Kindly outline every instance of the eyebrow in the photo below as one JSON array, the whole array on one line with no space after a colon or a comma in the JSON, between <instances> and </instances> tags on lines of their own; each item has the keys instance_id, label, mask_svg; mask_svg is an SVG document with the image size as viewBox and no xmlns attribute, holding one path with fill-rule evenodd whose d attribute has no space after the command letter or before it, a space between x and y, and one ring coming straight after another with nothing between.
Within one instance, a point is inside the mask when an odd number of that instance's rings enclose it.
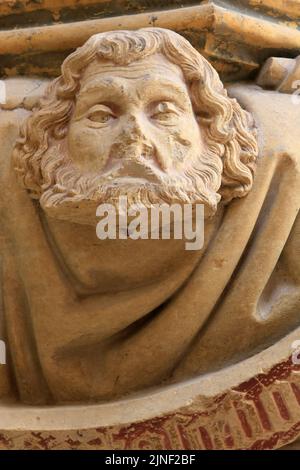
<instances>
[{"instance_id":1,"label":"eyebrow","mask_svg":"<svg viewBox=\"0 0 300 470\"><path fill-rule=\"evenodd\" d=\"M121 98L123 96L124 92L122 89L122 85L112 81L102 80L93 81L93 82L89 84L84 85L82 89L80 89L79 93L79 97L88 95L92 92L98 91L103 93L106 96L116 95Z\"/></svg>"},{"instance_id":2,"label":"eyebrow","mask_svg":"<svg viewBox=\"0 0 300 470\"><path fill-rule=\"evenodd\" d=\"M179 97L187 101L187 94L183 87L173 81L166 79L162 80L156 81L150 81L147 83L147 87L143 87L141 90L137 90L137 94L140 99L142 91L147 90L147 95L151 94L151 89L154 84L159 85L152 89L157 95L157 90L161 91L161 96L172 95L175 99ZM122 85L113 80L108 80L98 79L89 84L84 85L82 89L80 90L79 95L85 95L93 91L101 91L105 96L113 94L120 98L124 98L124 89ZM138 77L119 77L122 78L133 79Z\"/></svg>"},{"instance_id":3,"label":"eyebrow","mask_svg":"<svg viewBox=\"0 0 300 470\"><path fill-rule=\"evenodd\" d=\"M189 100L188 93L183 87L176 83L170 80L165 79L158 82L156 81L149 82L148 86L144 88L143 87L142 92L147 89L147 94L151 95L153 91L156 95L159 94L162 96L167 96L165 95L173 96L175 99L179 97L185 101ZM138 96L140 93L138 90Z\"/></svg>"}]
</instances>

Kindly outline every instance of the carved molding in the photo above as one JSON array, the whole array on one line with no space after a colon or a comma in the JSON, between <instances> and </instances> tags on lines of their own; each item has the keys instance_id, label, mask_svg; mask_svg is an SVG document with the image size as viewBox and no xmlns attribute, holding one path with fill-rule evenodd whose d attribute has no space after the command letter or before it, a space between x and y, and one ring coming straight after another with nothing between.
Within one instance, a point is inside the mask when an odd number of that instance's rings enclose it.
<instances>
[{"instance_id":1,"label":"carved molding","mask_svg":"<svg viewBox=\"0 0 300 470\"><path fill-rule=\"evenodd\" d=\"M285 8L285 2L273 2L269 0L260 3L259 17L257 14L258 2L244 2L248 6L241 11L235 6L235 2L219 2L211 1L187 7L144 12L140 13L137 9L129 15L124 14L113 16L115 12L109 11L105 12L102 2L95 2L91 0L84 4L96 4L100 15L111 15L95 19L95 13L83 21L61 22L61 7L71 5L71 1L57 1L54 10L58 21L38 26L20 27L16 30L11 28L0 30L0 73L10 75L29 73L55 75L59 75L59 67L63 59L73 50L84 43L92 34L117 29L135 29L143 27L152 26L172 29L187 37L198 50L213 63L224 79L228 80L246 77L259 67L269 55L283 55L287 57L294 57L300 53L300 31L296 29L299 14L296 2ZM9 10L3 6L0 12L0 19L7 19ZM28 4L26 11L30 12L33 8L32 4ZM45 9L50 8L47 1L42 4Z\"/></svg>"},{"instance_id":2,"label":"carved molding","mask_svg":"<svg viewBox=\"0 0 300 470\"><path fill-rule=\"evenodd\" d=\"M0 427L0 449L10 450L17 449L50 450L68 449L85 450L91 449L132 450L146 449L157 450L163 449L214 450L246 449L251 450L266 450L277 449L292 442L300 436L300 366L294 366L289 359L223 393L212 396L199 396L192 399L188 405L179 407L173 412L159 414L155 405L155 395L137 399L137 410L142 406L144 414L149 407L149 400L157 415L149 419L135 421L131 419L128 424L115 424L96 426L88 425L88 421L102 421L101 416L110 416L110 422L114 417L119 423L122 419L121 409L131 409L135 402L115 403L115 410L110 412L100 405L93 407L94 419L88 418L83 420L82 415L87 412L80 407L77 411L81 414L80 421L85 423L85 427L80 426L75 417L75 409L64 407L64 424L56 428L60 409L55 408L30 410L19 407L1 410L6 423L6 414L10 414L10 426L5 430L5 424ZM15 425L16 430L12 430L13 420L27 422L26 428Z\"/></svg>"}]
</instances>

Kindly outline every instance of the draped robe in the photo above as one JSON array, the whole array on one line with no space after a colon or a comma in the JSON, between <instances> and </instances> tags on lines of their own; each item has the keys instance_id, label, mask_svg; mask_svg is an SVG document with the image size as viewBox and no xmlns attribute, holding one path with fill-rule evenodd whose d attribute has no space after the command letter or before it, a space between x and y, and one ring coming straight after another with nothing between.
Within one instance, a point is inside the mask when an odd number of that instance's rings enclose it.
<instances>
[{"instance_id":1,"label":"draped robe","mask_svg":"<svg viewBox=\"0 0 300 470\"><path fill-rule=\"evenodd\" d=\"M234 200L227 206L220 205L216 215L207 223L204 248L195 254L190 268L176 269L163 283L156 281L133 291L96 295L78 299L66 279L51 245L38 203L31 200L25 190L19 187L11 163L11 154L20 123L29 113L23 109L0 112L1 170L0 182L1 186L1 316L0 337L5 337L8 350L8 364L0 367L0 396L15 395L28 404L108 399L150 386L179 381L225 367L268 347L300 324L300 219L298 214L300 205L300 107L293 104L289 95L264 90L252 85L232 85L229 89L230 95L237 98L241 105L252 113L258 127L259 155L253 188L246 197Z\"/></svg>"}]
</instances>

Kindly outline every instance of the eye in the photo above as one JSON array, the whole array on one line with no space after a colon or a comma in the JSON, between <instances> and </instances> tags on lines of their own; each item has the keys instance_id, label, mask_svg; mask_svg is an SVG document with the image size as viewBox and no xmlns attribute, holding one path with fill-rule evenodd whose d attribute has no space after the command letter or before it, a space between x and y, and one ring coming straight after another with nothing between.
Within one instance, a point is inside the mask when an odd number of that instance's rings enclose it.
<instances>
[{"instance_id":1,"label":"eye","mask_svg":"<svg viewBox=\"0 0 300 470\"><path fill-rule=\"evenodd\" d=\"M170 102L165 101L156 104L151 114L151 119L163 124L171 124L175 123L177 118L178 118L179 114L178 110L175 104Z\"/></svg>"},{"instance_id":2,"label":"eye","mask_svg":"<svg viewBox=\"0 0 300 470\"><path fill-rule=\"evenodd\" d=\"M112 110L107 106L103 105L97 105L90 109L86 116L88 120L92 122L93 124L101 126L109 124L114 120L116 119L116 117Z\"/></svg>"}]
</instances>

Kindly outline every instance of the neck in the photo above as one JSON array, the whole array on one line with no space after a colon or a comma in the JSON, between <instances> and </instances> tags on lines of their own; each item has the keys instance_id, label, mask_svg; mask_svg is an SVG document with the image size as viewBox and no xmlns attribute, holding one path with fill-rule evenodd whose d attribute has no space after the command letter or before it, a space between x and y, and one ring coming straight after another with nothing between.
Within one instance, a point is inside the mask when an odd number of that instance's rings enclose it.
<instances>
[{"instance_id":1,"label":"neck","mask_svg":"<svg viewBox=\"0 0 300 470\"><path fill-rule=\"evenodd\" d=\"M49 217L43 217L44 225L53 249L61 263L65 273L72 282L78 294L86 295L97 293L114 293L122 291L136 289L151 284L158 284L178 271L178 276L187 276L201 257L203 250L190 251L185 249L186 240L161 240L144 239L133 240L129 238L124 240L116 239L99 240L96 235L96 227L89 225L83 225L59 220Z\"/></svg>"}]
</instances>

